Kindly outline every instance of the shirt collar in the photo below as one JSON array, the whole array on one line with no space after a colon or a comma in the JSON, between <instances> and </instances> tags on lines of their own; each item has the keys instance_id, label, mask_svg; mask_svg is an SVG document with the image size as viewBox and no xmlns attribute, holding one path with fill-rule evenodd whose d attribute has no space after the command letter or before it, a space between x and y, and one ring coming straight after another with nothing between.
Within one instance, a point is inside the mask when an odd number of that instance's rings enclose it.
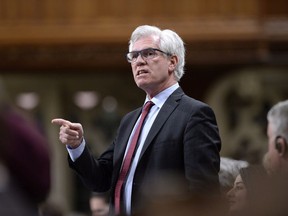
<instances>
[{"instance_id":1,"label":"shirt collar","mask_svg":"<svg viewBox=\"0 0 288 216\"><path fill-rule=\"evenodd\" d=\"M159 93L150 100L155 104L156 107L161 108L169 96L178 88L179 88L179 84L178 82L173 85L167 88ZM147 101L149 101L149 99L147 95L145 101L144 105Z\"/></svg>"}]
</instances>

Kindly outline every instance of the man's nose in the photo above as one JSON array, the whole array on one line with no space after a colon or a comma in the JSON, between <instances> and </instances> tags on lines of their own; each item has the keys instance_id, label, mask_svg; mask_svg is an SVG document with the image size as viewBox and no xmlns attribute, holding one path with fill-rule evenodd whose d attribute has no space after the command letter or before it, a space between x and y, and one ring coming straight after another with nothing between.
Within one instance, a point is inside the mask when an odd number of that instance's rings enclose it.
<instances>
[{"instance_id":1,"label":"man's nose","mask_svg":"<svg viewBox=\"0 0 288 216\"><path fill-rule=\"evenodd\" d=\"M146 62L142 55L139 53L139 55L137 57L135 62L136 64Z\"/></svg>"}]
</instances>

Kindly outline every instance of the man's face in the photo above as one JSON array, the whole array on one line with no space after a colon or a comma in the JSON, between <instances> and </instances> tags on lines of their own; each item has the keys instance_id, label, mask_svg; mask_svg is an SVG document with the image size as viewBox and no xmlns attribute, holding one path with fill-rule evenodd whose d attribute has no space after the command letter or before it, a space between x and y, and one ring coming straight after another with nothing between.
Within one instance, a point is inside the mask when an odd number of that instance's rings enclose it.
<instances>
[{"instance_id":1,"label":"man's face","mask_svg":"<svg viewBox=\"0 0 288 216\"><path fill-rule=\"evenodd\" d=\"M276 136L277 136L274 131L273 124L269 122L268 123L267 131L268 143L268 150L265 156L265 167L268 172L268 173L272 173L277 172L280 168L280 164L281 158L279 154L279 153L275 147Z\"/></svg>"},{"instance_id":2,"label":"man's face","mask_svg":"<svg viewBox=\"0 0 288 216\"><path fill-rule=\"evenodd\" d=\"M177 62L177 58L174 56L168 56L162 53L157 51L156 56L150 59L143 59L141 55L139 55L136 61L131 63L132 70L134 79L137 86L143 90L151 97L153 97L161 91L175 83L176 83L173 72L175 68L175 59ZM159 49L157 41L158 42L159 38L154 36L151 36L142 38L135 42L133 46L131 51L138 51L149 48L154 48Z\"/></svg>"}]
</instances>

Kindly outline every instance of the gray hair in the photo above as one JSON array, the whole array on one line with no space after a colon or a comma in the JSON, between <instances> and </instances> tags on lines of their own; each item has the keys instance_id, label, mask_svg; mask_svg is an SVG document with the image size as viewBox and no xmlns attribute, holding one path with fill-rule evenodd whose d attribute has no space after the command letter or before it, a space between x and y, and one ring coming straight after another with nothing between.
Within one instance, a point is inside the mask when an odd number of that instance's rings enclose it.
<instances>
[{"instance_id":1,"label":"gray hair","mask_svg":"<svg viewBox=\"0 0 288 216\"><path fill-rule=\"evenodd\" d=\"M281 136L284 138L288 141L288 100L286 100L284 101L279 102L272 107L269 111L267 115L267 119L269 123L273 125L273 129L275 134Z\"/></svg>"},{"instance_id":2,"label":"gray hair","mask_svg":"<svg viewBox=\"0 0 288 216\"><path fill-rule=\"evenodd\" d=\"M250 164L246 161L242 160L236 160L231 158L225 157L221 157L220 163L219 180L222 189L225 188L232 188L235 180L241 168L246 167Z\"/></svg>"},{"instance_id":3,"label":"gray hair","mask_svg":"<svg viewBox=\"0 0 288 216\"><path fill-rule=\"evenodd\" d=\"M142 38L149 36L158 36L159 38L159 49L160 49L165 52L174 55L176 55L178 59L178 63L174 72L174 75L177 81L181 79L184 74L185 58L185 49L183 40L180 38L178 34L173 31L168 29L162 30L155 26L143 25L138 27L133 31L129 43L129 52L132 51L133 46L135 42Z\"/></svg>"}]
</instances>

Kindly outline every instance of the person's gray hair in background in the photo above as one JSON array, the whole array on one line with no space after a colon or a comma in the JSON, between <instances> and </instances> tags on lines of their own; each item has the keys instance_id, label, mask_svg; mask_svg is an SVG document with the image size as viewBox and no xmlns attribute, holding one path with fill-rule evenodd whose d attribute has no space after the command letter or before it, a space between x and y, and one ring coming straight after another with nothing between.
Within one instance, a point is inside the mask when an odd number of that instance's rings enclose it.
<instances>
[{"instance_id":1,"label":"person's gray hair in background","mask_svg":"<svg viewBox=\"0 0 288 216\"><path fill-rule=\"evenodd\" d=\"M288 139L288 100L284 100L277 103L271 108L267 114L267 128L268 146L268 150L265 155L263 159L263 164L269 174L278 173L284 173L288 176L288 143L287 145Z\"/></svg>"},{"instance_id":2,"label":"person's gray hair in background","mask_svg":"<svg viewBox=\"0 0 288 216\"><path fill-rule=\"evenodd\" d=\"M284 140L288 140L288 100L283 101L279 102L272 107L269 111L267 115L267 119L269 122L269 123L273 124L273 128L276 135L277 132L277 135L282 137L286 139Z\"/></svg>"},{"instance_id":3,"label":"person's gray hair in background","mask_svg":"<svg viewBox=\"0 0 288 216\"><path fill-rule=\"evenodd\" d=\"M246 161L240 160L236 160L231 158L225 157L221 157L220 164L219 178L221 189L222 192L224 193L232 188L234 183L235 179L239 173L240 169L244 167L246 167L250 164Z\"/></svg>"}]
</instances>

